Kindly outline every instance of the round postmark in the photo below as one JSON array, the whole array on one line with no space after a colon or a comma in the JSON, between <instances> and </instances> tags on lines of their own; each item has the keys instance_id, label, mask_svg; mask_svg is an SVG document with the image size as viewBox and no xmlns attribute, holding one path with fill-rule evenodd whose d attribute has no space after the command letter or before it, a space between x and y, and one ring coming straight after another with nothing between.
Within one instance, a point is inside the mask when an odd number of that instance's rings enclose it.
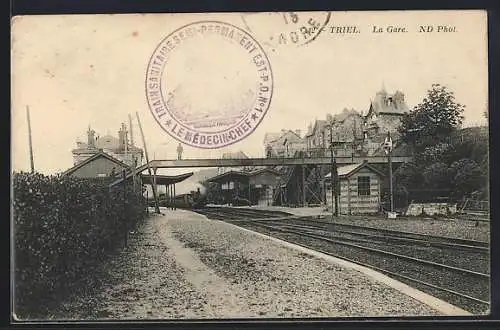
<instances>
[{"instance_id":1,"label":"round postmark","mask_svg":"<svg viewBox=\"0 0 500 330\"><path fill-rule=\"evenodd\" d=\"M325 28L330 19L331 12L267 12L265 13L245 13L241 15L243 21L247 29L262 41L263 43L272 47L292 45L290 46L300 46L305 45L315 40Z\"/></svg>"},{"instance_id":2,"label":"round postmark","mask_svg":"<svg viewBox=\"0 0 500 330\"><path fill-rule=\"evenodd\" d=\"M180 142L194 147L211 149L224 147L240 141L250 135L260 123L269 109L273 92L273 75L268 57L257 41L247 32L231 24L217 21L199 21L182 26L163 39L154 51L148 64L146 78L146 96L151 112L158 123L167 133Z\"/></svg>"}]
</instances>

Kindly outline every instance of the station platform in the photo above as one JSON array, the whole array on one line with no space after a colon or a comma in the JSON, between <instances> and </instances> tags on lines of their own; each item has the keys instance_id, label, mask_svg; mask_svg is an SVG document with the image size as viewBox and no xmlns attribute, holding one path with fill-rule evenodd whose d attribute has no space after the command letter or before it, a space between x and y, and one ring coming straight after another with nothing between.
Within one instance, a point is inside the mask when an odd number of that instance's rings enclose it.
<instances>
[{"instance_id":1,"label":"station platform","mask_svg":"<svg viewBox=\"0 0 500 330\"><path fill-rule=\"evenodd\" d=\"M150 216L130 237L129 245L111 265L108 271L115 278L103 279L106 289L91 299L97 305L85 309L75 305L66 307L79 312L90 310L101 318L120 319L202 319L254 318L379 317L469 315L465 311L374 271L327 255L218 220L208 220L205 216L186 210L172 210L161 208L162 214ZM80 304L89 303L87 298L81 300ZM80 318L88 318L88 315L76 315Z\"/></svg>"}]
</instances>

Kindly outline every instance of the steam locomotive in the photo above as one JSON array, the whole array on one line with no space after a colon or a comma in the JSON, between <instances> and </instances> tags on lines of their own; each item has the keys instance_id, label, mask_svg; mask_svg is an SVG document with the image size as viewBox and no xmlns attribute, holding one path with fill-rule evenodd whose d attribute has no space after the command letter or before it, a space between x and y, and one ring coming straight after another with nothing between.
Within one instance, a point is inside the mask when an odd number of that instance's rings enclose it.
<instances>
[{"instance_id":1,"label":"steam locomotive","mask_svg":"<svg viewBox=\"0 0 500 330\"><path fill-rule=\"evenodd\" d=\"M174 207L182 209L196 209L203 208L207 203L206 194L201 193L199 189L196 191L192 191L188 193L176 195L175 198L167 198L166 194L159 195L159 205L162 207ZM150 199L148 204L151 206L154 206L154 200Z\"/></svg>"}]
</instances>

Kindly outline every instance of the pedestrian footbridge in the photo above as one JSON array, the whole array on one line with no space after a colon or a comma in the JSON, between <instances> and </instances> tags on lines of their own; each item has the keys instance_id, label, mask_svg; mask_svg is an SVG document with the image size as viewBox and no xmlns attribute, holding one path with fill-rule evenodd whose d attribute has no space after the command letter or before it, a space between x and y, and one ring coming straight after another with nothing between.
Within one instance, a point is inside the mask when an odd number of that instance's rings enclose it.
<instances>
[{"instance_id":1,"label":"pedestrian footbridge","mask_svg":"<svg viewBox=\"0 0 500 330\"><path fill-rule=\"evenodd\" d=\"M232 167L255 166L283 166L306 165L327 165L332 163L331 157L316 157L312 158L302 157L296 157L294 158L258 158L236 159L194 159L172 160L154 160L137 168L135 172L141 172L149 168L153 169L164 168L187 168L210 167ZM368 156L364 157L356 156L335 156L336 164L352 164L361 163L365 161L372 164L388 162L388 158L384 156ZM408 156L392 156L392 163L403 163L412 161L412 157Z\"/></svg>"}]
</instances>

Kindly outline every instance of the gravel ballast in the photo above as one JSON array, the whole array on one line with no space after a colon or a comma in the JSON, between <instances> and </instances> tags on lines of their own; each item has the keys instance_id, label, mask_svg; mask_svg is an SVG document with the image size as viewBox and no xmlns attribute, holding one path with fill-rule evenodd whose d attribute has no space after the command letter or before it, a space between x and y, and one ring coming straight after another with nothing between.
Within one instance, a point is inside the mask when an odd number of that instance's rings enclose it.
<instances>
[{"instance_id":1,"label":"gravel ballast","mask_svg":"<svg viewBox=\"0 0 500 330\"><path fill-rule=\"evenodd\" d=\"M361 215L353 215L347 216L343 215L334 219L334 222L344 224L362 226L423 234L441 236L453 238L476 240L486 242L490 242L490 223L482 221L456 219L413 217L399 216L395 219L388 219L380 215L365 216ZM256 210L265 210L287 212L294 215L307 217L308 215L316 219L319 215L326 222L331 222L331 212L325 211L324 207L312 207L296 208L272 206L254 206L249 209ZM241 209L246 209L249 207L241 207Z\"/></svg>"},{"instance_id":2,"label":"gravel ballast","mask_svg":"<svg viewBox=\"0 0 500 330\"><path fill-rule=\"evenodd\" d=\"M359 272L284 246L277 242L220 221L207 220L204 216L181 210L174 211L164 210L165 216L155 216L147 220L131 238L129 247L107 265L101 288L92 289L87 296L71 299L50 317L57 319L187 319L314 317L346 317L435 316L441 314L433 308Z\"/></svg>"},{"instance_id":3,"label":"gravel ballast","mask_svg":"<svg viewBox=\"0 0 500 330\"><path fill-rule=\"evenodd\" d=\"M489 242L490 230L490 226L489 222L478 222L476 226L476 221L440 219L403 217L395 219L388 219L372 217L354 216L342 217L336 221L339 223L385 229L415 233L463 239L476 240L484 242Z\"/></svg>"}]
</instances>

